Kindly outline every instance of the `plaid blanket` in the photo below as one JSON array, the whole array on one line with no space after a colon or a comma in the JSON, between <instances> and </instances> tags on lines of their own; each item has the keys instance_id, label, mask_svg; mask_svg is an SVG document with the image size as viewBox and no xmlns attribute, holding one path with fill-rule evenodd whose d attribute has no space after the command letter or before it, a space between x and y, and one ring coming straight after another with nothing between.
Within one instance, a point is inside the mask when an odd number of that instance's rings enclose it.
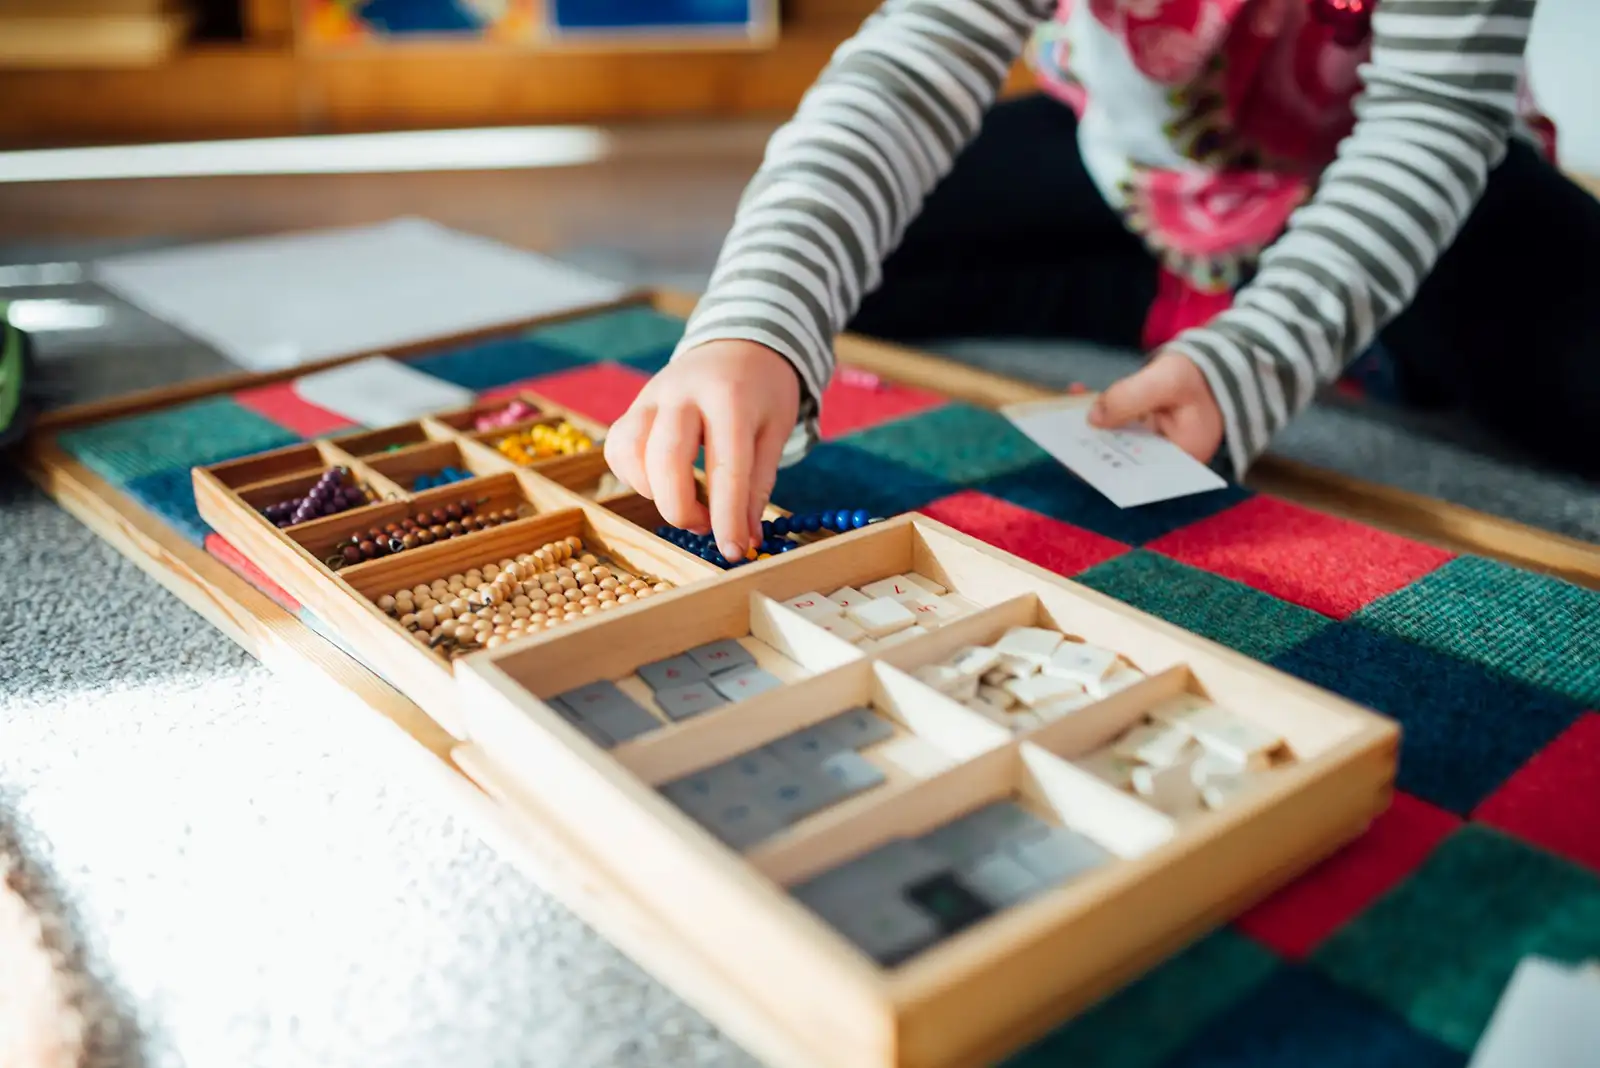
<instances>
[{"instance_id":1,"label":"plaid blanket","mask_svg":"<svg viewBox=\"0 0 1600 1068\"><path fill-rule=\"evenodd\" d=\"M1417 1068L1465 1064L1519 958L1531 952L1570 962L1600 957L1600 713L1600 594L1486 559L1457 555L1238 487L1122 512L1061 468L998 415L919 388L836 380L823 400L823 445L781 475L773 498L791 511L860 506L886 516L916 509L1027 559L1397 719L1405 730L1395 801L1362 838L1285 889L1011 1060L1011 1068L1200 1068L1206 1066ZM74 430L58 438L67 451L295 611L303 611L204 524L194 506L188 468L353 428L278 384ZM525 387L608 423L620 415L681 334L682 321L633 307L419 358L412 365L487 397Z\"/></svg>"}]
</instances>

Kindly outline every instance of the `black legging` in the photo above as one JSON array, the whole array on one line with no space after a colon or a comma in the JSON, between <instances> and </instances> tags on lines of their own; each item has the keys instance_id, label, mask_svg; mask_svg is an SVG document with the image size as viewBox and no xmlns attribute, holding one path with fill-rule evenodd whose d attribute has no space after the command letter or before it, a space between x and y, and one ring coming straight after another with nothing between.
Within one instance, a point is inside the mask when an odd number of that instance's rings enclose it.
<instances>
[{"instance_id":1,"label":"black legging","mask_svg":"<svg viewBox=\"0 0 1600 1068\"><path fill-rule=\"evenodd\" d=\"M1051 98L1031 96L998 104L886 263L883 284L866 299L849 329L860 334L907 342L943 337L1072 338L1136 350L1158 282L1156 261L1102 198L1079 158L1074 113ZM1556 468L1600 478L1600 452L1593 427L1600 411L1600 202L1547 163L1532 147L1515 140L1470 218L1407 309L1379 335L1406 396L1460 409L1478 424Z\"/></svg>"}]
</instances>

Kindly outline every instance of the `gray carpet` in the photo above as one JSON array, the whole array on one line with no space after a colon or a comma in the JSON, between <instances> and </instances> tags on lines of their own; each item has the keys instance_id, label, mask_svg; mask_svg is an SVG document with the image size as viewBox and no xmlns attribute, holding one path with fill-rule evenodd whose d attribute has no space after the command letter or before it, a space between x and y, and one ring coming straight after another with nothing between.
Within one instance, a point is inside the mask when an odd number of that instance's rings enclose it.
<instances>
[{"instance_id":1,"label":"gray carpet","mask_svg":"<svg viewBox=\"0 0 1600 1068\"><path fill-rule=\"evenodd\" d=\"M62 918L67 952L86 971L95 1068L619 1068L752 1065L752 1061L453 820L429 790L398 781L382 756L374 723L297 694L28 485L9 472L0 478L0 847L12 842L23 856L35 905Z\"/></svg>"}]
</instances>

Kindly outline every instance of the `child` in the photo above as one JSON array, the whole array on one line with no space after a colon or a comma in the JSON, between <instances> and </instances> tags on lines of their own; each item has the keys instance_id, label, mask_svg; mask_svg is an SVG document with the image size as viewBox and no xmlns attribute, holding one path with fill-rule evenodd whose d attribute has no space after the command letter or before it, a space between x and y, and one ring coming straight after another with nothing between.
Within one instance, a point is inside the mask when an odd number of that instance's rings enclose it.
<instances>
[{"instance_id":1,"label":"child","mask_svg":"<svg viewBox=\"0 0 1600 1068\"><path fill-rule=\"evenodd\" d=\"M889 0L842 46L791 120L773 136L678 351L614 428L605 451L618 476L654 500L668 522L715 535L730 558L759 538L759 517L795 424L813 442L820 398L833 370L832 339L842 328L899 340L938 336L1068 336L1154 353L1144 366L1100 395L1091 418L1102 427L1145 422L1195 456L1240 476L1280 428L1372 345L1412 400L1457 404L1516 444L1591 472L1598 466L1582 422L1600 412L1599 205L1549 165L1549 125L1521 115L1523 54L1535 0ZM990 106L1015 59L1027 52L1047 94ZM696 502L690 467L705 445L710 510Z\"/></svg>"}]
</instances>

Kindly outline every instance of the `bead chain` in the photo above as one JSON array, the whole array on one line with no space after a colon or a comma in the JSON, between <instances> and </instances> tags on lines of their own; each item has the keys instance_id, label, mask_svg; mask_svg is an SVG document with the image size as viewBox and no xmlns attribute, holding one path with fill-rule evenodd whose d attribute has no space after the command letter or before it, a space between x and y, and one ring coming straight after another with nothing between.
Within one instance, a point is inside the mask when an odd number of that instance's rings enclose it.
<instances>
[{"instance_id":1,"label":"bead chain","mask_svg":"<svg viewBox=\"0 0 1600 1068\"><path fill-rule=\"evenodd\" d=\"M655 576L636 574L585 551L581 538L569 537L542 545L539 549L377 598L376 605L412 632L419 641L453 659L479 648L494 648L518 637L551 629L670 590L673 585Z\"/></svg>"},{"instance_id":2,"label":"bead chain","mask_svg":"<svg viewBox=\"0 0 1600 1068\"><path fill-rule=\"evenodd\" d=\"M882 520L872 517L867 509L842 509L795 515L762 521L762 542L748 551L746 558L733 561L724 556L716 544L714 534L701 534L668 525L657 527L658 536L726 570L800 548L804 545L798 536L822 531L843 532L864 527Z\"/></svg>"},{"instance_id":3,"label":"bead chain","mask_svg":"<svg viewBox=\"0 0 1600 1068\"><path fill-rule=\"evenodd\" d=\"M472 499L462 498L456 502L357 533L335 544L332 554L323 561L331 568L337 569L493 527L533 513L530 505L524 505L492 511L477 511L481 506L488 503L489 498Z\"/></svg>"},{"instance_id":4,"label":"bead chain","mask_svg":"<svg viewBox=\"0 0 1600 1068\"><path fill-rule=\"evenodd\" d=\"M305 495L273 502L261 509L262 514L277 527L284 528L350 510L370 503L373 497L365 487L347 482L351 473L345 466L335 466L324 471L319 479Z\"/></svg>"}]
</instances>

